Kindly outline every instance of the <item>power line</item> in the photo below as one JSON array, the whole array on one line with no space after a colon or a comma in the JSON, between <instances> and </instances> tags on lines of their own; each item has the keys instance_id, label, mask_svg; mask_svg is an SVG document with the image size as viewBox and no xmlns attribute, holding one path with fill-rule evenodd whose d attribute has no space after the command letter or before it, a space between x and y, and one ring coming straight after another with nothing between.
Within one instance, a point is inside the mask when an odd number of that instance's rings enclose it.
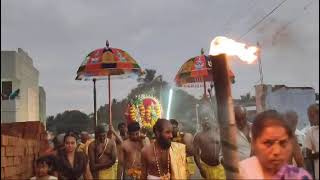
<instances>
[{"instance_id":1,"label":"power line","mask_svg":"<svg viewBox=\"0 0 320 180\"><path fill-rule=\"evenodd\" d=\"M259 24L263 21L269 16L276 10L284 3L288 0L284 0L271 11L260 20L256 23L246 32L238 39L241 39L245 36L251 31Z\"/></svg>"},{"instance_id":2,"label":"power line","mask_svg":"<svg viewBox=\"0 0 320 180\"><path fill-rule=\"evenodd\" d=\"M239 11L238 11L234 13L230 16L228 17L230 18L227 18L223 26L224 28L222 30L228 29L227 28L231 23L234 17L236 17L237 14L239 14ZM249 10L254 8L256 6L257 2L258 1L250 1L254 3L251 3L247 11L249 11ZM240 19L244 17L244 16L239 17L238 15L237 18L238 19ZM228 33L225 34L228 34L232 31L230 30L229 29Z\"/></svg>"}]
</instances>

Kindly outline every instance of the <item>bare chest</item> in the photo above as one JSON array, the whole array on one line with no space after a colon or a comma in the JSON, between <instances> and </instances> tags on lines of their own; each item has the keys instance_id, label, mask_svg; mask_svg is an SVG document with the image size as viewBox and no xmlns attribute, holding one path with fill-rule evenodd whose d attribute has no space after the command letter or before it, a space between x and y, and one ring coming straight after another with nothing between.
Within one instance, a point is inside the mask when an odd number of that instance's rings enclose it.
<instances>
[{"instance_id":1,"label":"bare chest","mask_svg":"<svg viewBox=\"0 0 320 180\"><path fill-rule=\"evenodd\" d=\"M220 141L219 136L216 136L212 133L207 133L202 135L201 135L199 139L200 140L199 143L201 147L214 146L216 146L220 144Z\"/></svg>"},{"instance_id":2,"label":"bare chest","mask_svg":"<svg viewBox=\"0 0 320 180\"><path fill-rule=\"evenodd\" d=\"M96 144L96 153L99 155L111 155L112 153L112 149L109 143L98 143L100 144Z\"/></svg>"},{"instance_id":3,"label":"bare chest","mask_svg":"<svg viewBox=\"0 0 320 180\"><path fill-rule=\"evenodd\" d=\"M170 172L170 159L168 151L163 151L165 152L156 152L156 154L154 153L151 154L148 159L148 163L150 168L153 172L152 174L154 174L158 176L163 175L169 172Z\"/></svg>"}]
</instances>

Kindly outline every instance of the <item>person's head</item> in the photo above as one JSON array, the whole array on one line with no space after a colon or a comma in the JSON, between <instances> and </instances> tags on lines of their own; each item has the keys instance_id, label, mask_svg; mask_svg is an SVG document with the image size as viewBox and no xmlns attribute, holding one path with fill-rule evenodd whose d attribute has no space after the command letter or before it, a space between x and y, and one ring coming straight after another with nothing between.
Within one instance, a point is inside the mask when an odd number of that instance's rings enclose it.
<instances>
[{"instance_id":1,"label":"person's head","mask_svg":"<svg viewBox=\"0 0 320 180\"><path fill-rule=\"evenodd\" d=\"M317 104L313 104L309 106L308 109L308 115L309 121L311 126L314 126L319 125L319 105Z\"/></svg>"},{"instance_id":2,"label":"person's head","mask_svg":"<svg viewBox=\"0 0 320 180\"><path fill-rule=\"evenodd\" d=\"M90 136L88 132L84 131L82 131L80 135L81 141L82 143L86 143L88 139L89 141L90 137Z\"/></svg>"},{"instance_id":3,"label":"person's head","mask_svg":"<svg viewBox=\"0 0 320 180\"><path fill-rule=\"evenodd\" d=\"M140 126L138 122L132 122L128 124L128 131L129 139L132 141L136 141L140 140Z\"/></svg>"},{"instance_id":4,"label":"person's head","mask_svg":"<svg viewBox=\"0 0 320 180\"><path fill-rule=\"evenodd\" d=\"M242 105L238 105L234 107L235 118L236 124L238 128L239 129L241 130L242 129L246 126L247 122L247 112L245 108L246 107L240 106Z\"/></svg>"},{"instance_id":5,"label":"person's head","mask_svg":"<svg viewBox=\"0 0 320 180\"><path fill-rule=\"evenodd\" d=\"M107 137L107 128L105 124L101 124L97 126L96 127L95 132L96 140L99 142L105 142L105 141Z\"/></svg>"},{"instance_id":6,"label":"person's head","mask_svg":"<svg viewBox=\"0 0 320 180\"><path fill-rule=\"evenodd\" d=\"M281 114L274 110L269 110L258 114L253 122L252 127L252 147L255 154L264 170L266 170L272 173L277 172L282 166L286 164L291 157L292 151L292 142L293 132L284 118Z\"/></svg>"},{"instance_id":7,"label":"person's head","mask_svg":"<svg viewBox=\"0 0 320 180\"><path fill-rule=\"evenodd\" d=\"M118 129L120 133L120 135L122 135L123 136L124 134L125 136L128 130L126 124L123 122L122 122L118 124Z\"/></svg>"},{"instance_id":8,"label":"person's head","mask_svg":"<svg viewBox=\"0 0 320 180\"><path fill-rule=\"evenodd\" d=\"M43 177L48 175L51 170L52 166L50 159L46 157L41 157L36 160L36 173L38 177Z\"/></svg>"},{"instance_id":9,"label":"person's head","mask_svg":"<svg viewBox=\"0 0 320 180\"><path fill-rule=\"evenodd\" d=\"M59 134L53 138L54 149L57 150L62 150L64 147L64 139L65 133L61 133L63 134Z\"/></svg>"},{"instance_id":10,"label":"person's head","mask_svg":"<svg viewBox=\"0 0 320 180\"><path fill-rule=\"evenodd\" d=\"M168 149L171 145L171 140L173 137L172 133L173 129L171 124L170 121L169 121L165 119L158 119L154 126L153 127L153 131L156 137L156 139L160 146L164 149Z\"/></svg>"},{"instance_id":11,"label":"person's head","mask_svg":"<svg viewBox=\"0 0 320 180\"><path fill-rule=\"evenodd\" d=\"M209 117L205 116L200 118L200 122L202 126L202 129L205 131L210 130L212 128L211 124L209 120Z\"/></svg>"},{"instance_id":12,"label":"person's head","mask_svg":"<svg viewBox=\"0 0 320 180\"><path fill-rule=\"evenodd\" d=\"M285 118L293 132L294 133L296 129L298 122L298 114L294 111L287 111L285 114Z\"/></svg>"},{"instance_id":13,"label":"person's head","mask_svg":"<svg viewBox=\"0 0 320 180\"><path fill-rule=\"evenodd\" d=\"M170 122L173 128L173 133L172 131L173 137L177 137L179 130L179 125L178 121L174 119L170 119Z\"/></svg>"},{"instance_id":14,"label":"person's head","mask_svg":"<svg viewBox=\"0 0 320 180\"><path fill-rule=\"evenodd\" d=\"M141 127L140 132L141 134L146 135L147 135L148 131L148 129L144 127Z\"/></svg>"},{"instance_id":15,"label":"person's head","mask_svg":"<svg viewBox=\"0 0 320 180\"><path fill-rule=\"evenodd\" d=\"M76 134L73 132L68 132L64 137L64 142L65 150L67 153L74 152L76 150L77 144L77 138L78 138Z\"/></svg>"}]
</instances>

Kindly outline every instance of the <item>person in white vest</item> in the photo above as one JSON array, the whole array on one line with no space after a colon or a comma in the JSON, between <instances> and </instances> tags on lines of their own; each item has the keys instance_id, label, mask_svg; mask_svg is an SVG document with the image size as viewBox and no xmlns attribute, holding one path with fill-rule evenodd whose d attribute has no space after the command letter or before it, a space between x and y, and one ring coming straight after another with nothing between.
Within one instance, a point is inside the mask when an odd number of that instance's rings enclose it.
<instances>
[{"instance_id":1,"label":"person in white vest","mask_svg":"<svg viewBox=\"0 0 320 180\"><path fill-rule=\"evenodd\" d=\"M248 121L247 120L247 113L246 109L242 106L239 105L234 107L235 117L237 128L237 144L238 148L239 156L240 161L246 159L250 157L251 153L251 135L250 130L251 132L251 127Z\"/></svg>"},{"instance_id":2,"label":"person in white vest","mask_svg":"<svg viewBox=\"0 0 320 180\"><path fill-rule=\"evenodd\" d=\"M314 104L308 107L308 113L309 121L311 126L307 131L305 135L305 142L306 152L307 158L313 160L314 162L314 171L315 179L319 179L319 106L318 104Z\"/></svg>"}]
</instances>

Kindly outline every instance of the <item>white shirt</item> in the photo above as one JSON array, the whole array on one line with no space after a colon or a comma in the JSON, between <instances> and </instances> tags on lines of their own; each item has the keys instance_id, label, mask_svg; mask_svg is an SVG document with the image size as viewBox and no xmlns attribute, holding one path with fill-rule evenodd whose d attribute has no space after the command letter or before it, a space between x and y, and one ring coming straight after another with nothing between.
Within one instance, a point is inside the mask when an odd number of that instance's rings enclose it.
<instances>
[{"instance_id":1,"label":"white shirt","mask_svg":"<svg viewBox=\"0 0 320 180\"><path fill-rule=\"evenodd\" d=\"M264 177L263 173L262 168L259 161L256 156L253 156L240 162L239 165L240 175L241 179L253 179L255 180L260 179L264 179Z\"/></svg>"},{"instance_id":2,"label":"white shirt","mask_svg":"<svg viewBox=\"0 0 320 180\"><path fill-rule=\"evenodd\" d=\"M243 132L238 129L237 130L237 144L238 148L239 156L240 161L246 159L250 157L251 151L251 144Z\"/></svg>"},{"instance_id":3,"label":"white shirt","mask_svg":"<svg viewBox=\"0 0 320 180\"><path fill-rule=\"evenodd\" d=\"M58 180L58 178L54 176L48 176L48 180ZM37 180L38 179L35 175L35 177L30 178L30 180Z\"/></svg>"},{"instance_id":4,"label":"white shirt","mask_svg":"<svg viewBox=\"0 0 320 180\"><path fill-rule=\"evenodd\" d=\"M307 131L305 135L305 147L313 151L314 152L319 152L319 126L311 126ZM319 179L319 159L315 160L314 160L315 178L318 179Z\"/></svg>"},{"instance_id":5,"label":"white shirt","mask_svg":"<svg viewBox=\"0 0 320 180\"><path fill-rule=\"evenodd\" d=\"M295 134L297 138L298 142L298 143L302 149L304 146L304 141L305 137L303 136L305 136L303 132L297 129L296 128Z\"/></svg>"}]
</instances>

